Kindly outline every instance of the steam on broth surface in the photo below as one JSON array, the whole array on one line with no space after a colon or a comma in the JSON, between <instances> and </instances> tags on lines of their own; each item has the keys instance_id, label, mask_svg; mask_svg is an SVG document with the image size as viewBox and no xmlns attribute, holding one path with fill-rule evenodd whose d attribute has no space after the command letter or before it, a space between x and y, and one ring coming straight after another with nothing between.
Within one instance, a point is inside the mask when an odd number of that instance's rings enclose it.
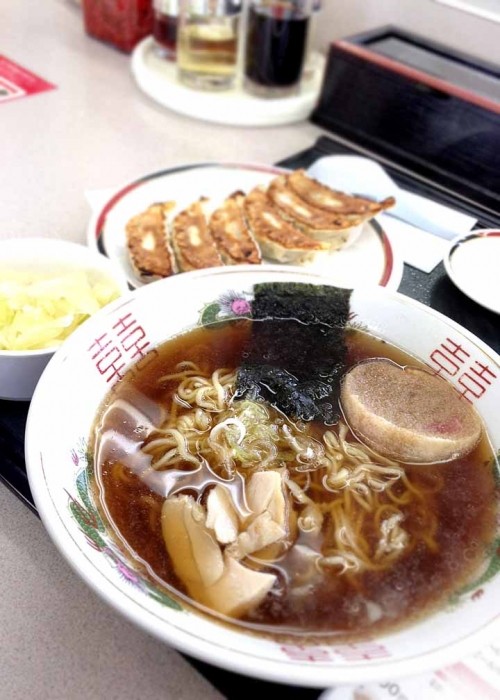
<instances>
[{"instance_id":1,"label":"steam on broth surface","mask_svg":"<svg viewBox=\"0 0 500 700\"><path fill-rule=\"evenodd\" d=\"M253 320L196 330L170 341L154 351L142 370L130 372L108 395L94 428L96 492L100 507L121 542L155 581L223 619L263 632L350 639L396 627L436 608L477 569L494 534L496 501L492 451L485 435L469 455L445 464L421 467L405 465L376 456L352 436L342 418L334 425L293 420L260 399L235 399L236 372L246 358ZM347 330L347 369L368 358L388 358L401 365L422 366L407 354L363 332Z\"/></svg>"}]
</instances>

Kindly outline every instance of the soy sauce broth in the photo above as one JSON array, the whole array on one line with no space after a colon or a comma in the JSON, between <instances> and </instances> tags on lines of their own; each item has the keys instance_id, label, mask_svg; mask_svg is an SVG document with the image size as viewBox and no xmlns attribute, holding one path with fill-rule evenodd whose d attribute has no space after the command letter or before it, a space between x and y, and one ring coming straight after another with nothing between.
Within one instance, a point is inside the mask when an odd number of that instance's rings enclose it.
<instances>
[{"instance_id":1,"label":"soy sauce broth","mask_svg":"<svg viewBox=\"0 0 500 700\"><path fill-rule=\"evenodd\" d=\"M486 434L470 455L446 464L422 467L406 466L406 473L413 484L432 493L424 500L404 510L406 529L416 532L430 517L435 519L435 552L421 542L383 571L366 571L350 575L327 571L305 596L287 596L286 576L296 576L290 551L280 564L285 575L278 575L278 590L270 593L259 607L242 619L229 622L261 633L288 637L297 635L317 641L334 635L338 640L352 640L398 628L439 608L476 573L495 534L497 493L493 466L495 459ZM179 362L187 359L209 365L211 372L220 367L235 368L240 365L245 344L250 334L251 322L241 321L215 329L198 329L168 342L156 350L143 370L130 372L112 391L105 401L95 425L92 439L98 445L105 433L115 436L102 455L102 461L96 465L96 498L105 519L111 523L118 542L154 582L190 600L182 583L176 576L162 537L160 517L164 498L149 487L134 472L144 466L138 453L138 435L118 411L105 416L106 408L118 399L127 402L159 421L161 405L168 401L176 383L172 382L166 387L158 386L157 377L174 372ZM400 350L363 332L351 330L347 333L348 367L371 357L389 358L401 365L424 366ZM121 458L127 445L136 452L137 467L124 467ZM323 427L315 424L314 431L321 432ZM300 533L296 545L302 542Z\"/></svg>"}]
</instances>

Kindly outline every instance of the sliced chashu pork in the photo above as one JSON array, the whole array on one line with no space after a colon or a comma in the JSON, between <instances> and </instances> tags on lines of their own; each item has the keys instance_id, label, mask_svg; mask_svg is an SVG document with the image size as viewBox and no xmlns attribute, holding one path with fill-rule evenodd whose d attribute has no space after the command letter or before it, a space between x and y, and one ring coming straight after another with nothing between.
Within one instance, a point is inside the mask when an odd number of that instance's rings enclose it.
<instances>
[{"instance_id":1,"label":"sliced chashu pork","mask_svg":"<svg viewBox=\"0 0 500 700\"><path fill-rule=\"evenodd\" d=\"M278 208L271 202L263 188L257 187L250 192L245 199L244 206L245 218L265 257L279 262L298 264L312 260L319 253L323 252L330 247L327 243L315 240L301 231L295 226L282 217Z\"/></svg>"},{"instance_id":2,"label":"sliced chashu pork","mask_svg":"<svg viewBox=\"0 0 500 700\"><path fill-rule=\"evenodd\" d=\"M361 362L348 372L341 386L341 403L347 422L356 436L379 454L407 463L438 463L460 457L471 451L480 439L482 428L481 420L472 406L445 380L422 369L408 367L404 368L389 360L379 359Z\"/></svg>"},{"instance_id":3,"label":"sliced chashu pork","mask_svg":"<svg viewBox=\"0 0 500 700\"><path fill-rule=\"evenodd\" d=\"M253 473L247 480L245 490L246 503L251 514L245 517L239 516L227 487L218 485L210 491L206 504L207 511L206 524L217 540L221 545L232 544L225 550L228 555L237 559L242 559L249 554L259 553L266 548L268 549L263 553L265 558L272 557L273 551L268 547L277 543L285 543L290 533L288 500L285 492L283 474L283 470L267 470Z\"/></svg>"},{"instance_id":4,"label":"sliced chashu pork","mask_svg":"<svg viewBox=\"0 0 500 700\"><path fill-rule=\"evenodd\" d=\"M260 604L276 582L276 575L253 571L223 553L213 534L206 525L205 510L190 496L182 495L169 498L163 503L161 523L164 540L176 574L186 587L189 594L193 599L215 611L228 616L239 617Z\"/></svg>"},{"instance_id":5,"label":"sliced chashu pork","mask_svg":"<svg viewBox=\"0 0 500 700\"><path fill-rule=\"evenodd\" d=\"M238 514L234 506L230 495L225 487L221 485L216 485L210 492L207 499L207 514L206 523L207 527L213 531L217 540L221 544L227 544L235 541L238 536L239 530L239 523Z\"/></svg>"},{"instance_id":6,"label":"sliced chashu pork","mask_svg":"<svg viewBox=\"0 0 500 700\"><path fill-rule=\"evenodd\" d=\"M285 545L289 534L288 515L289 510L284 488L283 472L279 470L265 470L256 472L247 480L246 495L247 504L253 514L245 521L243 529L236 541L227 548L227 553L237 559L241 559L250 554L262 555L266 558L272 558L278 551L269 547L276 544Z\"/></svg>"},{"instance_id":7,"label":"sliced chashu pork","mask_svg":"<svg viewBox=\"0 0 500 700\"><path fill-rule=\"evenodd\" d=\"M287 504L284 491L283 476L282 470L264 470L253 473L248 482L246 493L247 503L250 509L256 516L267 512L276 523L282 528L286 529L287 513Z\"/></svg>"},{"instance_id":8,"label":"sliced chashu pork","mask_svg":"<svg viewBox=\"0 0 500 700\"><path fill-rule=\"evenodd\" d=\"M205 208L207 202L206 198L202 198L177 214L173 219L170 230L172 244L180 271L187 271L212 267L221 266L223 262L209 230Z\"/></svg>"},{"instance_id":9,"label":"sliced chashu pork","mask_svg":"<svg viewBox=\"0 0 500 700\"><path fill-rule=\"evenodd\" d=\"M167 237L166 217L175 205L174 201L154 204L141 213L131 218L126 225L126 242L132 267L141 280L145 282L167 277L176 272L175 258Z\"/></svg>"},{"instance_id":10,"label":"sliced chashu pork","mask_svg":"<svg viewBox=\"0 0 500 700\"><path fill-rule=\"evenodd\" d=\"M211 234L224 263L229 264L240 264L244 263L255 264L260 264L262 260L260 250L245 220L243 209L245 194L239 191L234 193L225 200L221 207L215 210L211 216L209 224Z\"/></svg>"}]
</instances>

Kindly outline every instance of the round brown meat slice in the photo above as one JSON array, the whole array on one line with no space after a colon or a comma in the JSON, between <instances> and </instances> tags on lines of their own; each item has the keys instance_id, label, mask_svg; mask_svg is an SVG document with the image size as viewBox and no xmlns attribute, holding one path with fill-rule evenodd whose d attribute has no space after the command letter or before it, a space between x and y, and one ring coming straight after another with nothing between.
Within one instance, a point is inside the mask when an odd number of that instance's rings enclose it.
<instances>
[{"instance_id":1,"label":"round brown meat slice","mask_svg":"<svg viewBox=\"0 0 500 700\"><path fill-rule=\"evenodd\" d=\"M379 454L407 463L434 463L447 461L463 456L472 450L479 440L482 429L481 421L475 409L445 380L425 370L408 367L404 368L389 360L376 359L362 362L350 370L344 379L341 390L341 403L344 414L350 428L357 437Z\"/></svg>"}]
</instances>

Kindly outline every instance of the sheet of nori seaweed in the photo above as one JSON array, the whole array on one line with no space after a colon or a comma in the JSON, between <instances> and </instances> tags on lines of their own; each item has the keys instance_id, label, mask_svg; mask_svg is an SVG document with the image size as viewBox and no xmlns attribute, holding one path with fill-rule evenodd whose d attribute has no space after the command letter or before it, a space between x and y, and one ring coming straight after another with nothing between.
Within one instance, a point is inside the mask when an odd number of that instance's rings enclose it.
<instances>
[{"instance_id":1,"label":"sheet of nori seaweed","mask_svg":"<svg viewBox=\"0 0 500 700\"><path fill-rule=\"evenodd\" d=\"M348 317L351 291L330 286L294 283L265 283L254 286L254 299L252 303L252 332L244 354L245 361L237 372L236 397L256 399L261 398L275 406L289 417L306 421L317 420L330 424L338 421L338 397L341 378L345 370L346 351L345 338L345 328Z\"/></svg>"}]
</instances>

